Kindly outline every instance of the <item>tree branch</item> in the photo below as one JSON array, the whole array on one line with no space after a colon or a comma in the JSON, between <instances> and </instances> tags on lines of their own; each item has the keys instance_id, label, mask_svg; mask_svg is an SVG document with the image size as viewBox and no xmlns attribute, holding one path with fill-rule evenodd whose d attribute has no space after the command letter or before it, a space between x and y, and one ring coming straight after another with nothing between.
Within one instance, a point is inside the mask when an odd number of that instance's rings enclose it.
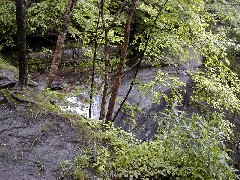
<instances>
[{"instance_id":1,"label":"tree branch","mask_svg":"<svg viewBox=\"0 0 240 180\"><path fill-rule=\"evenodd\" d=\"M149 36L148 34L147 40L145 44L144 50L142 52L142 57L141 55L140 59L137 64L137 68L135 72L134 76L131 82L130 86L126 95L125 96L125 97L121 103L120 106L114 116L113 121L114 122L118 115L125 103L134 85L134 83L136 79L140 66L145 54L147 48L150 40L151 38L151 34L153 30L153 28L162 12L163 9L166 5L168 1L169 0L166 0L159 12L155 18L154 23L153 23L151 28L150 31Z\"/></svg>"}]
</instances>

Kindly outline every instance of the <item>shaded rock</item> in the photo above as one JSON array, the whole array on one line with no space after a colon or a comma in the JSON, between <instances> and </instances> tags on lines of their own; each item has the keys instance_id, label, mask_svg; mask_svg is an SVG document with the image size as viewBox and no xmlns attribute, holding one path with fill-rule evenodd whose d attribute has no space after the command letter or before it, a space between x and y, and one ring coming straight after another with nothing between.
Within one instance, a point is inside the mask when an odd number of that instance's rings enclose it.
<instances>
[{"instance_id":1,"label":"shaded rock","mask_svg":"<svg viewBox=\"0 0 240 180\"><path fill-rule=\"evenodd\" d=\"M17 82L18 80L18 76L17 72L11 70L5 69L0 69L0 88L5 88L14 86Z\"/></svg>"},{"instance_id":2,"label":"shaded rock","mask_svg":"<svg viewBox=\"0 0 240 180\"><path fill-rule=\"evenodd\" d=\"M63 81L54 81L51 86L51 90L60 90L64 88L65 84Z\"/></svg>"},{"instance_id":3,"label":"shaded rock","mask_svg":"<svg viewBox=\"0 0 240 180\"><path fill-rule=\"evenodd\" d=\"M34 76L32 78L35 83L34 83L37 89L41 92L47 87L47 76L48 74L46 73L42 73L44 74L34 74ZM52 83L50 89L53 90L59 90L63 89L63 88L66 84L64 78L61 78L63 77L57 75L55 78L55 79Z\"/></svg>"},{"instance_id":4,"label":"shaded rock","mask_svg":"<svg viewBox=\"0 0 240 180\"><path fill-rule=\"evenodd\" d=\"M6 79L10 81L17 81L18 77L18 76L17 72L11 70L5 69L0 69L0 81L2 79Z\"/></svg>"},{"instance_id":5,"label":"shaded rock","mask_svg":"<svg viewBox=\"0 0 240 180\"><path fill-rule=\"evenodd\" d=\"M132 105L136 106L144 113L138 112L136 117L132 117L128 113L121 111L115 121L115 125L127 131L130 131L134 133L136 137L144 141L149 141L154 137L155 131L157 127L157 121L153 118L153 114L159 113L164 111L164 109L168 108L166 102L163 97L160 97L159 104L153 102L151 99L154 98L151 91L146 97L142 95L136 85L135 86L130 93L127 102ZM187 85L183 87L181 85L177 89L182 90L183 102L183 106L178 108L186 108L192 94L193 88L193 82L191 78L185 70L190 70L190 68L195 68L199 67L202 63L197 63L191 62L189 66L185 66L181 65L180 67L166 66L159 69L152 67L148 68L144 67L139 70L138 77L142 82L147 84L153 80L156 77L158 70L168 74L169 76L178 78L180 82L182 82ZM123 80L119 92L119 97L122 98L125 96L129 87L131 78L133 76L133 72L127 75ZM159 84L160 85L155 85L154 90L158 92L164 93L166 95L170 98L172 95L172 91L170 87ZM135 123L131 122L131 118L137 121Z\"/></svg>"},{"instance_id":6,"label":"shaded rock","mask_svg":"<svg viewBox=\"0 0 240 180\"><path fill-rule=\"evenodd\" d=\"M4 79L0 80L0 88L6 88L12 86L13 86L18 82L14 81L11 81L7 79Z\"/></svg>"}]
</instances>

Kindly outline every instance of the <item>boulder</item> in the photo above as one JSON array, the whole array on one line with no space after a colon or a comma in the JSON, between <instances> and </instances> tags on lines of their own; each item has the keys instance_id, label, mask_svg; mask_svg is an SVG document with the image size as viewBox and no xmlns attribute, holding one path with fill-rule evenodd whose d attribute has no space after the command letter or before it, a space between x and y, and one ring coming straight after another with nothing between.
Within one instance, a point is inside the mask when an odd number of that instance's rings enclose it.
<instances>
[{"instance_id":1,"label":"boulder","mask_svg":"<svg viewBox=\"0 0 240 180\"><path fill-rule=\"evenodd\" d=\"M6 79L10 81L17 81L18 77L18 76L17 72L7 69L0 69L0 80Z\"/></svg>"},{"instance_id":2,"label":"boulder","mask_svg":"<svg viewBox=\"0 0 240 180\"><path fill-rule=\"evenodd\" d=\"M3 88L15 85L18 79L18 75L17 72L11 70L5 69L0 69L0 87Z\"/></svg>"}]
</instances>

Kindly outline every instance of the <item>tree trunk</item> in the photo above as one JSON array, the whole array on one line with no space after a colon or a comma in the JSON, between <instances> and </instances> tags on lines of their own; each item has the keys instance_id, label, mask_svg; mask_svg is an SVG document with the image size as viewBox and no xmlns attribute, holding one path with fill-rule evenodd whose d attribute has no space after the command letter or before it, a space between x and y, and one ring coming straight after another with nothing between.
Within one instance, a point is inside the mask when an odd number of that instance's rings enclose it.
<instances>
[{"instance_id":1,"label":"tree trunk","mask_svg":"<svg viewBox=\"0 0 240 180\"><path fill-rule=\"evenodd\" d=\"M107 94L109 83L108 85L109 77L108 79L109 73L109 67L108 69L109 63L109 36L108 38L109 33L109 29L107 27L106 29L106 24L104 14L104 0L101 0L101 15L103 27L104 33L105 31L104 38L104 42L105 40L104 47L104 63L105 67L104 72L104 87L102 97L101 106L100 115L99 119L104 120L105 118L106 109L107 98Z\"/></svg>"},{"instance_id":2,"label":"tree trunk","mask_svg":"<svg viewBox=\"0 0 240 180\"><path fill-rule=\"evenodd\" d=\"M94 43L94 51L93 56L92 67L92 71L91 86L90 95L89 99L90 97L89 112L89 118L93 117L92 116L92 112L93 96L94 92L95 76L95 68L97 55L98 41L98 34L99 26L100 18L101 10L99 10L99 14L96 26L95 34Z\"/></svg>"},{"instance_id":3,"label":"tree trunk","mask_svg":"<svg viewBox=\"0 0 240 180\"><path fill-rule=\"evenodd\" d=\"M20 87L22 87L26 85L28 80L27 76L28 74L28 69L26 55L26 23L25 8L25 4L24 0L16 0L16 14L17 32L17 43L18 55L19 73L19 83Z\"/></svg>"},{"instance_id":4,"label":"tree trunk","mask_svg":"<svg viewBox=\"0 0 240 180\"><path fill-rule=\"evenodd\" d=\"M68 0L68 4L67 9L63 18L62 30L59 35L57 41L56 45L55 52L50 69L47 79L47 87L50 87L56 76L59 64L61 61L62 52L63 52L65 38L69 24L70 24L72 12L73 12L74 6L76 4L77 0Z\"/></svg>"},{"instance_id":5,"label":"tree trunk","mask_svg":"<svg viewBox=\"0 0 240 180\"><path fill-rule=\"evenodd\" d=\"M106 123L112 121L113 110L114 110L116 100L121 82L122 78L122 74L124 65L124 63L126 56L129 43L130 31L130 27L132 20L133 15L135 11L137 4L137 0L132 0L132 3L128 13L125 26L124 39L124 40L121 47L120 61L118 67L117 75L113 86L112 89L111 97L109 103L108 110L106 118Z\"/></svg>"},{"instance_id":6,"label":"tree trunk","mask_svg":"<svg viewBox=\"0 0 240 180\"><path fill-rule=\"evenodd\" d=\"M104 42L105 40L104 47L104 63L105 67L104 72L104 86L102 96L101 107L99 120L105 120L106 108L108 92L109 84L109 33L110 29L114 26L115 21L118 19L122 12L124 8L127 4L128 3L127 1L123 2L121 6L117 12L116 13L111 23L106 28L106 24L104 12L104 6L105 0L101 0L101 8L100 6L101 11L101 15L103 27L104 33Z\"/></svg>"},{"instance_id":7,"label":"tree trunk","mask_svg":"<svg viewBox=\"0 0 240 180\"><path fill-rule=\"evenodd\" d=\"M105 70L104 79L104 87L102 96L101 109L100 114L100 118L98 118L103 120L105 119L105 115L106 111L105 113L106 109L105 111L107 100L107 94L109 93L107 93L109 85L108 80L109 82L109 42L108 35L109 31L107 29L105 32L105 41L104 54L105 68L104 72Z\"/></svg>"},{"instance_id":8,"label":"tree trunk","mask_svg":"<svg viewBox=\"0 0 240 180\"><path fill-rule=\"evenodd\" d=\"M148 46L150 40L152 35L153 28L162 12L162 11L165 7L168 1L169 0L166 0L164 4L160 7L162 7L159 11L156 17L155 18L153 23L150 29L150 33L147 36L145 45L143 51L141 51L141 55L140 55L138 63L135 65L137 65L135 73L131 81L131 83L127 93L124 98L120 105L120 106L115 114L114 119L113 117L113 122L117 117L118 115L126 101L134 85L134 83L136 79L139 69L143 59ZM148 53L147 56L149 55Z\"/></svg>"}]
</instances>

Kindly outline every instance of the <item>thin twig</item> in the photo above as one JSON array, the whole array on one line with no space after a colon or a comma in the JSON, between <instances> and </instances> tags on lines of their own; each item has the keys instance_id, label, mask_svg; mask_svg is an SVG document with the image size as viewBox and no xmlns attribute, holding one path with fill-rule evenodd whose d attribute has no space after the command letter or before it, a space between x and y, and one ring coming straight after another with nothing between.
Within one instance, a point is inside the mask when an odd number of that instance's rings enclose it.
<instances>
[{"instance_id":1,"label":"thin twig","mask_svg":"<svg viewBox=\"0 0 240 180\"><path fill-rule=\"evenodd\" d=\"M115 15L113 19L110 23L107 29L109 31L112 27L113 29L114 24L119 17L122 13L123 8L130 3L128 2L130 1L124 1L121 5L121 6Z\"/></svg>"},{"instance_id":2,"label":"thin twig","mask_svg":"<svg viewBox=\"0 0 240 180\"><path fill-rule=\"evenodd\" d=\"M99 27L100 19L100 11L99 9L99 14L96 26L94 42L94 53L93 58L92 71L91 86L90 97L89 112L89 118L91 118L92 111L93 95L95 80L95 68L97 53L98 42L97 37ZM99 7L99 4L98 5Z\"/></svg>"}]
</instances>

